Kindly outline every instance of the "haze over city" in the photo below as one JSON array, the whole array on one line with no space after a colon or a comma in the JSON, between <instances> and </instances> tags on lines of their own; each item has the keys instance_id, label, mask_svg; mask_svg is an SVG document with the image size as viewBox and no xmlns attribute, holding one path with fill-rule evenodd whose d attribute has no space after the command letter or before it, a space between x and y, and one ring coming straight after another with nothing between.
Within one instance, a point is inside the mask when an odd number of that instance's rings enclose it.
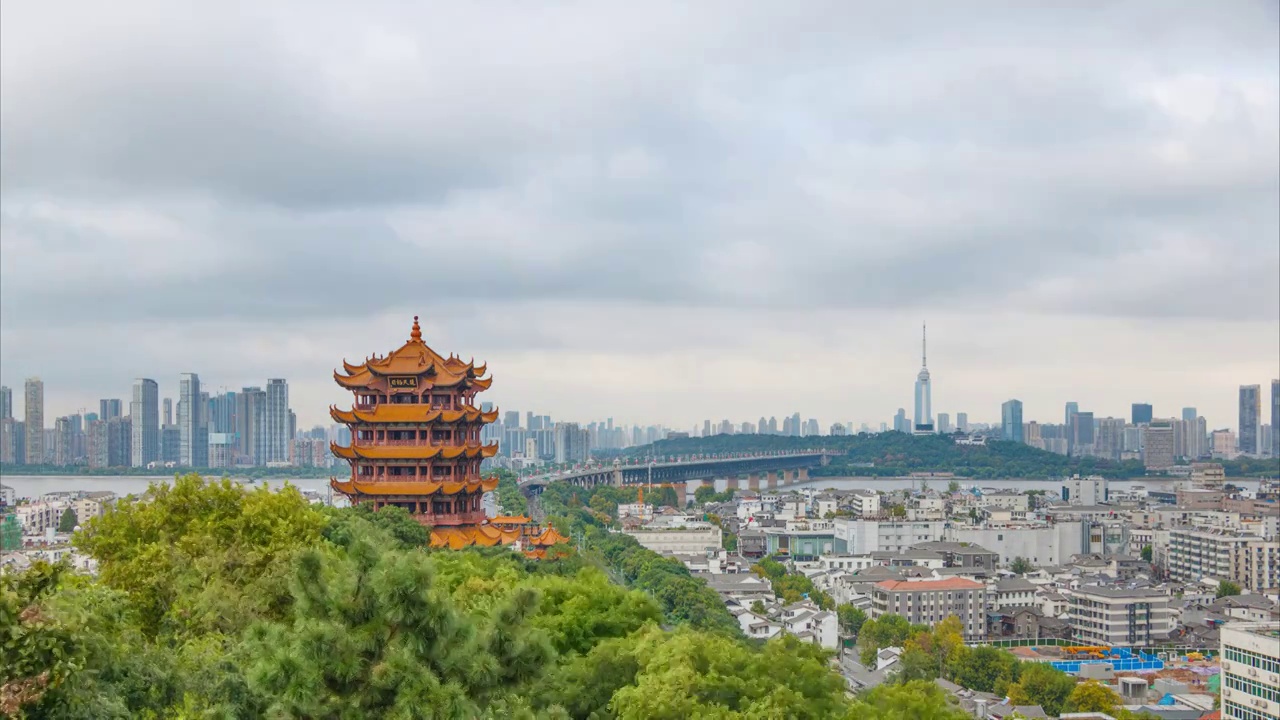
<instances>
[{"instance_id":1,"label":"haze over city","mask_svg":"<svg viewBox=\"0 0 1280 720\"><path fill-rule=\"evenodd\" d=\"M930 4L928 13L888 13L849 4L503 8L500 23L484 8L407 8L398 4L175 7L161 2L81 7L72 15L43 4L5 4L0 29L0 132L0 181L0 366L3 385L18 388L29 375L44 378L48 418L75 412L102 397L127 397L133 377L157 378L164 396L176 395L178 373L198 372L208 387L234 389L285 376L300 427L328 422L327 407L348 397L330 378L333 367L399 346L415 313L431 346L488 362L497 382L489 399L506 409L687 428L703 420L791 414L876 426L912 403L921 321L928 320L934 412L967 412L975 422L999 422L1002 401L1021 398L1027 418L1060 422L1064 401L1123 418L1133 402L1150 402L1161 417L1195 405L1212 426L1234 426L1239 387L1280 377L1279 71L1275 4L1133 2L1101 9Z\"/></svg>"}]
</instances>

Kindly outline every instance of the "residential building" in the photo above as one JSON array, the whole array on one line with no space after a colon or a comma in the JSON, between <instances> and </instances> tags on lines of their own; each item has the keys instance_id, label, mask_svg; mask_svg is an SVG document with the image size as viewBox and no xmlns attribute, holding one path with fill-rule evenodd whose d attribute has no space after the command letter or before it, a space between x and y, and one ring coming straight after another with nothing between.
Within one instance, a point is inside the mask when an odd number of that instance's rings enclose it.
<instances>
[{"instance_id":1,"label":"residential building","mask_svg":"<svg viewBox=\"0 0 1280 720\"><path fill-rule=\"evenodd\" d=\"M233 466L235 455L235 437L233 433L221 433L209 432L206 450L207 456L207 468L224 468Z\"/></svg>"},{"instance_id":2,"label":"residential building","mask_svg":"<svg viewBox=\"0 0 1280 720\"><path fill-rule=\"evenodd\" d=\"M965 640L985 639L987 589L982 583L959 577L938 580L884 580L873 587L871 615L874 619L889 614L898 614L914 624L935 625L950 616L956 616L962 624Z\"/></svg>"},{"instance_id":3,"label":"residential building","mask_svg":"<svg viewBox=\"0 0 1280 720\"><path fill-rule=\"evenodd\" d=\"M1233 577L1233 554L1237 548L1241 548L1252 542L1262 541L1263 538L1244 534L1228 528L1202 528L1191 525L1180 525L1170 529L1167 553L1167 571L1170 579L1179 582L1198 582L1206 578L1225 580Z\"/></svg>"},{"instance_id":4,"label":"residential building","mask_svg":"<svg viewBox=\"0 0 1280 720\"><path fill-rule=\"evenodd\" d=\"M123 404L121 400L117 398L109 398L107 399L100 399L99 404L99 419L105 421L123 416Z\"/></svg>"},{"instance_id":5,"label":"residential building","mask_svg":"<svg viewBox=\"0 0 1280 720\"><path fill-rule=\"evenodd\" d=\"M577 423L561 422L555 424L554 433L554 455L556 463L573 463L582 462L589 458L591 448L589 431L580 427Z\"/></svg>"},{"instance_id":6,"label":"residential building","mask_svg":"<svg viewBox=\"0 0 1280 720\"><path fill-rule=\"evenodd\" d=\"M994 572L1000 562L1000 558L998 554L976 544L939 541L932 541L916 544L913 549L922 550L930 550L942 555L944 562L944 567L953 568L973 568Z\"/></svg>"},{"instance_id":7,"label":"residential building","mask_svg":"<svg viewBox=\"0 0 1280 720\"><path fill-rule=\"evenodd\" d=\"M696 522L674 527L643 527L623 531L633 537L643 546L657 553L670 555L681 554L704 554L710 549L720 549L722 545L722 529L709 523Z\"/></svg>"},{"instance_id":8,"label":"residential building","mask_svg":"<svg viewBox=\"0 0 1280 720\"><path fill-rule=\"evenodd\" d=\"M1270 423L1272 438L1272 455L1276 457L1280 457L1280 379L1273 379L1271 382L1271 404Z\"/></svg>"},{"instance_id":9,"label":"residential building","mask_svg":"<svg viewBox=\"0 0 1280 720\"><path fill-rule=\"evenodd\" d=\"M1221 628L1221 717L1225 720L1273 720L1280 717L1280 623L1228 623Z\"/></svg>"},{"instance_id":10,"label":"residential building","mask_svg":"<svg viewBox=\"0 0 1280 720\"><path fill-rule=\"evenodd\" d=\"M1083 586L1071 591L1069 598L1068 622L1076 639L1084 645L1120 647L1149 647L1158 641L1167 639L1174 626L1174 609L1171 605L1171 598L1162 591L1149 588L1126 588L1114 586Z\"/></svg>"},{"instance_id":11,"label":"residential building","mask_svg":"<svg viewBox=\"0 0 1280 720\"><path fill-rule=\"evenodd\" d=\"M1002 404L1002 439L1007 441L1024 442L1023 423L1023 405L1021 401L1016 399L1012 399Z\"/></svg>"},{"instance_id":12,"label":"residential building","mask_svg":"<svg viewBox=\"0 0 1280 720\"><path fill-rule=\"evenodd\" d=\"M969 433L969 422L967 413L961 412L956 414L956 427L961 433Z\"/></svg>"},{"instance_id":13,"label":"residential building","mask_svg":"<svg viewBox=\"0 0 1280 720\"><path fill-rule=\"evenodd\" d=\"M1238 449L1241 454L1256 455L1259 450L1259 430L1261 411L1261 385L1240 385L1239 394L1239 422L1237 428L1237 435Z\"/></svg>"},{"instance_id":14,"label":"residential building","mask_svg":"<svg viewBox=\"0 0 1280 720\"><path fill-rule=\"evenodd\" d=\"M172 398L163 398L163 405L162 426L174 424L173 403Z\"/></svg>"},{"instance_id":15,"label":"residential building","mask_svg":"<svg viewBox=\"0 0 1280 720\"><path fill-rule=\"evenodd\" d=\"M153 380L145 378L139 378L134 381L132 400L130 404L131 432L131 462L133 467L145 467L160 458L160 440L158 384Z\"/></svg>"},{"instance_id":16,"label":"residential building","mask_svg":"<svg viewBox=\"0 0 1280 720\"><path fill-rule=\"evenodd\" d=\"M0 463L20 465L25 463L26 444L25 439L25 422L10 418L0 419Z\"/></svg>"},{"instance_id":17,"label":"residential building","mask_svg":"<svg viewBox=\"0 0 1280 720\"><path fill-rule=\"evenodd\" d=\"M260 387L244 387L236 397L236 464L241 465L258 466L265 465L265 419L266 393Z\"/></svg>"},{"instance_id":18,"label":"residential building","mask_svg":"<svg viewBox=\"0 0 1280 720\"><path fill-rule=\"evenodd\" d=\"M44 386L42 380L36 377L25 380L24 393L25 458L27 464L35 465L45 463L44 423Z\"/></svg>"},{"instance_id":19,"label":"residential building","mask_svg":"<svg viewBox=\"0 0 1280 720\"><path fill-rule=\"evenodd\" d=\"M1213 431L1210 435L1210 444L1211 456L1216 459L1234 459L1240 452L1237 446L1237 438L1235 432L1228 429L1220 429Z\"/></svg>"},{"instance_id":20,"label":"residential building","mask_svg":"<svg viewBox=\"0 0 1280 720\"><path fill-rule=\"evenodd\" d=\"M289 464L289 424L290 418L288 385L286 379L268 379L266 391L266 402L263 416L264 428L264 441L265 459L258 464L281 466Z\"/></svg>"},{"instance_id":21,"label":"residential building","mask_svg":"<svg viewBox=\"0 0 1280 720\"><path fill-rule=\"evenodd\" d=\"M855 517L863 518L876 517L881 513L881 498L877 492L869 490L854 491L847 500Z\"/></svg>"},{"instance_id":22,"label":"residential building","mask_svg":"<svg viewBox=\"0 0 1280 720\"><path fill-rule=\"evenodd\" d=\"M180 376L179 387L179 399L177 409L179 434L179 464L188 467L208 467L208 445L209 441L204 432L206 427L204 416L207 406L201 399L202 394L198 375L194 373L185 373Z\"/></svg>"},{"instance_id":23,"label":"residential building","mask_svg":"<svg viewBox=\"0 0 1280 720\"><path fill-rule=\"evenodd\" d=\"M160 434L160 443L161 447L160 462L166 465L179 465L181 433L178 424L166 424L161 427Z\"/></svg>"},{"instance_id":24,"label":"residential building","mask_svg":"<svg viewBox=\"0 0 1280 720\"><path fill-rule=\"evenodd\" d=\"M866 554L879 551L899 552L920 543L941 540L946 523L941 521L879 520L838 518L832 521L835 536L843 542L845 548L840 551L852 554Z\"/></svg>"},{"instance_id":25,"label":"residential building","mask_svg":"<svg viewBox=\"0 0 1280 720\"><path fill-rule=\"evenodd\" d=\"M1021 577L1013 577L995 581L988 590L992 608L1037 607L1041 604L1036 594L1037 586L1025 578Z\"/></svg>"},{"instance_id":26,"label":"residential building","mask_svg":"<svg viewBox=\"0 0 1280 720\"><path fill-rule=\"evenodd\" d=\"M6 386L0 386L0 420L13 419L13 398L12 389Z\"/></svg>"},{"instance_id":27,"label":"residential building","mask_svg":"<svg viewBox=\"0 0 1280 720\"><path fill-rule=\"evenodd\" d=\"M1280 587L1280 541L1274 540L1253 540L1231 547L1231 578L1242 587L1257 593L1275 594Z\"/></svg>"},{"instance_id":28,"label":"residential building","mask_svg":"<svg viewBox=\"0 0 1280 720\"><path fill-rule=\"evenodd\" d=\"M946 529L943 534L946 541L974 544L997 553L1002 564L1008 566L1018 557L1026 558L1035 566L1065 565L1072 555L1089 551L1089 521L1062 521L1051 524L1029 524L1004 527L979 527L953 526Z\"/></svg>"},{"instance_id":29,"label":"residential building","mask_svg":"<svg viewBox=\"0 0 1280 720\"><path fill-rule=\"evenodd\" d=\"M1143 437L1143 458L1144 466L1148 471L1157 470L1165 470L1174 466L1175 462L1177 441L1174 421L1170 419L1153 420L1144 430Z\"/></svg>"},{"instance_id":30,"label":"residential building","mask_svg":"<svg viewBox=\"0 0 1280 720\"><path fill-rule=\"evenodd\" d=\"M1062 499L1071 505L1092 506L1103 504L1109 501L1109 483L1106 478L1099 476L1082 477L1076 475L1064 482L1062 489Z\"/></svg>"},{"instance_id":31,"label":"residential building","mask_svg":"<svg viewBox=\"0 0 1280 720\"><path fill-rule=\"evenodd\" d=\"M937 416L937 432L941 434L950 434L953 430L951 423L950 415L947 413L939 413Z\"/></svg>"}]
</instances>

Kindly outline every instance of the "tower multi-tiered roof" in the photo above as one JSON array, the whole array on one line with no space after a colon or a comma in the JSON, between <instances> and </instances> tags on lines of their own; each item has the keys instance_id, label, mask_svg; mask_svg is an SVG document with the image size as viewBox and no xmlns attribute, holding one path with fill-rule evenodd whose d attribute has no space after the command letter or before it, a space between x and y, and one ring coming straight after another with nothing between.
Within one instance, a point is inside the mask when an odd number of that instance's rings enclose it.
<instances>
[{"instance_id":1,"label":"tower multi-tiered roof","mask_svg":"<svg viewBox=\"0 0 1280 720\"><path fill-rule=\"evenodd\" d=\"M331 407L331 417L351 428L351 446L330 445L333 453L351 463L351 479L330 481L333 488L349 497L352 503L371 502L375 509L392 505L404 508L420 522L432 528L432 545L458 548L473 545L510 544L523 538L528 546L537 547L564 540L552 530L541 532L529 522L488 524L480 501L485 492L495 490L498 480L481 478L480 469L483 459L497 454L498 444L483 445L480 439L482 426L495 421L499 411L482 412L475 405L476 394L489 388L493 378L484 378L485 366L438 354L424 343L416 315L408 342L384 357L372 357L358 365L343 362L345 373L334 372L335 382L354 393L356 401L350 411Z\"/></svg>"}]
</instances>

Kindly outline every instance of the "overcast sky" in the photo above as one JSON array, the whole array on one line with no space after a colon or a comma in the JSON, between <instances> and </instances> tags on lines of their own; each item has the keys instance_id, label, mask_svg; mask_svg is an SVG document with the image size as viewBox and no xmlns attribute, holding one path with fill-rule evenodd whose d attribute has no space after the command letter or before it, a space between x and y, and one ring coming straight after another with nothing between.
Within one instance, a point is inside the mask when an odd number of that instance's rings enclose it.
<instances>
[{"instance_id":1,"label":"overcast sky","mask_svg":"<svg viewBox=\"0 0 1280 720\"><path fill-rule=\"evenodd\" d=\"M157 378L163 395L176 397L178 373L195 371L213 391L287 377L301 426L327 421L327 405L350 401L331 380L332 368L403 344L415 313L434 349L490 363L498 405L566 419L700 425L702 420L791 414L876 425L912 402L921 321L928 321L935 410L997 421L1002 400L1022 398L1027 418L1060 423L1068 399L1100 415L1128 416L1130 402L1151 401L1160 417L1194 404L1214 427L1235 426L1237 386L1280 377L1280 22L1274 1L1066 3L985 2L409 3L9 3L0 17L0 380L20 395L25 376L46 381L46 420L128 394L133 376Z\"/></svg>"}]
</instances>

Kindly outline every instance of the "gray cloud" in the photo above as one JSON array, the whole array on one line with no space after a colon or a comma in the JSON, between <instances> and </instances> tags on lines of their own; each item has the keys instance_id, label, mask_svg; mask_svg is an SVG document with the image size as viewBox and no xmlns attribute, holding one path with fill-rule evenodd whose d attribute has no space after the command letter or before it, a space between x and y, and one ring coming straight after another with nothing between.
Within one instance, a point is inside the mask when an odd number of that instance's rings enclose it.
<instances>
[{"instance_id":1,"label":"gray cloud","mask_svg":"<svg viewBox=\"0 0 1280 720\"><path fill-rule=\"evenodd\" d=\"M647 352L674 337L691 353L742 352L767 322L810 328L778 342L827 347L832 317L854 318L869 332L869 313L950 318L960 328L984 312L1017 310L1014 334L1069 317L1147 323L1149 334L1179 332L1157 320L1231 319L1242 337L1273 336L1280 313L1280 68L1276 10L1272 3L1165 3L1152 0L1050 9L1017 3L922 4L890 12L858 4L540 5L484 3L448 8L389 3L179 7L165 2L83 7L71 14L36 3L5 3L0 24L0 234L0 351L11 386L25 374L76 375L58 349L71 328L111 345L145 332L185 344L211 332L287 337L422 307L471 319L499 337L462 337L496 351L578 356L600 346L603 328L627 318L635 330L604 345L614 352ZM229 377L247 359L224 344L206 346L198 365ZM305 342L321 366L348 352L337 337ZM101 372L130 374L147 356L117 351ZM718 412L709 394L689 414ZM1263 352L1255 368L1275 368L1277 356ZM823 312L826 326L802 320Z\"/></svg>"}]
</instances>

